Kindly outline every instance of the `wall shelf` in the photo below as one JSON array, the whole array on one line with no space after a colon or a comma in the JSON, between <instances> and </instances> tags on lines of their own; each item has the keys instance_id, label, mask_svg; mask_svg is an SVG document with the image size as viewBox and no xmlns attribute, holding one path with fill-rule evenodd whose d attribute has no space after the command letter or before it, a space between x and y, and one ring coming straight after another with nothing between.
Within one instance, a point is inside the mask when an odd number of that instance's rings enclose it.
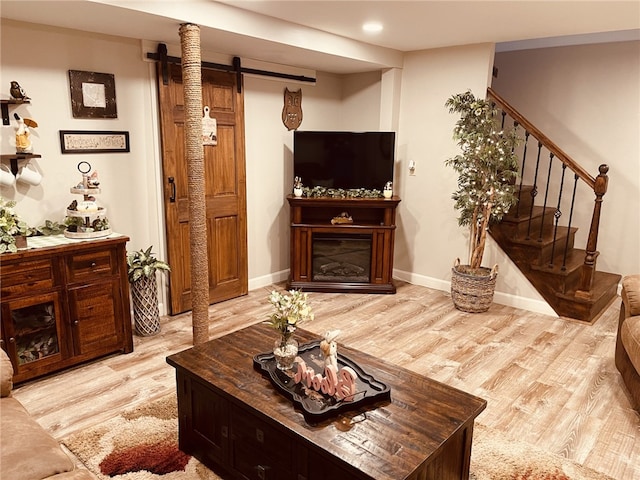
<instances>
[{"instance_id":1,"label":"wall shelf","mask_svg":"<svg viewBox=\"0 0 640 480\"><path fill-rule=\"evenodd\" d=\"M8 106L13 105L30 104L30 100L18 100L14 99L8 100L0 100L0 104L2 116L3 125L10 125L9 110Z\"/></svg>"},{"instance_id":2,"label":"wall shelf","mask_svg":"<svg viewBox=\"0 0 640 480\"><path fill-rule=\"evenodd\" d=\"M0 159L3 161L10 161L11 171L15 177L19 170L18 165L18 161L24 160L28 160L34 158L41 158L41 154L16 153L14 154L4 154L0 155Z\"/></svg>"}]
</instances>

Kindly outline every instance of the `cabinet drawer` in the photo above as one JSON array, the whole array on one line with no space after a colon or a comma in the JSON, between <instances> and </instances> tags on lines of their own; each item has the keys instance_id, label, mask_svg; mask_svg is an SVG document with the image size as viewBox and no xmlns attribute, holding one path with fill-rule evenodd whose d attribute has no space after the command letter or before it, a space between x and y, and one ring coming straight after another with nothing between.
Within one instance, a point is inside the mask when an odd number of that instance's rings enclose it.
<instances>
[{"instance_id":1,"label":"cabinet drawer","mask_svg":"<svg viewBox=\"0 0 640 480\"><path fill-rule=\"evenodd\" d=\"M291 470L291 465L287 465L276 461L267 454L248 445L244 445L240 443L235 443L232 450L232 465L233 469L240 473L244 479L253 480L297 480L301 478ZM336 477L330 480L343 480L339 477Z\"/></svg>"},{"instance_id":2,"label":"cabinet drawer","mask_svg":"<svg viewBox=\"0 0 640 480\"><path fill-rule=\"evenodd\" d=\"M240 470L258 472L262 469L270 470L273 475L274 471L288 472L292 465L294 444L291 437L237 407L233 407L231 419L232 454L234 458L233 467ZM270 476L266 478L281 478Z\"/></svg>"},{"instance_id":3,"label":"cabinet drawer","mask_svg":"<svg viewBox=\"0 0 640 480\"><path fill-rule=\"evenodd\" d=\"M81 254L73 255L68 258L67 264L68 282L86 281L104 276L117 273L117 263L112 251L105 250L103 251L97 251Z\"/></svg>"},{"instance_id":4,"label":"cabinet drawer","mask_svg":"<svg viewBox=\"0 0 640 480\"><path fill-rule=\"evenodd\" d=\"M12 264L3 264L1 270L1 276L2 278L0 292L3 299L14 297L22 293L43 289L51 289L56 283L53 266L51 258L50 259L35 260Z\"/></svg>"}]
</instances>

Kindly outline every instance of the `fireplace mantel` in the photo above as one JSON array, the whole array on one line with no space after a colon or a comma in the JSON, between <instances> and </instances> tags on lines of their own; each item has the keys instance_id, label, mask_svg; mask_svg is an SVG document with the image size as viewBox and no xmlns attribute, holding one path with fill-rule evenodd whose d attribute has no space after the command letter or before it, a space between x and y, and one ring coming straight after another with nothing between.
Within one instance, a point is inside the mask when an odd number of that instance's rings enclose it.
<instances>
[{"instance_id":1,"label":"fireplace mantel","mask_svg":"<svg viewBox=\"0 0 640 480\"><path fill-rule=\"evenodd\" d=\"M396 210L401 198L395 196L389 199L379 198L366 198L296 197L290 194L287 198L290 206L291 232L290 271L287 288L307 291L357 293L395 293L396 289L392 279L394 239L396 225L395 220ZM329 281L314 273L314 239L325 241L329 239L343 240L370 239L370 262L366 269L369 273L368 278L355 281L351 278L346 278L342 281L334 278ZM332 224L331 220L341 215L346 212L353 222Z\"/></svg>"}]
</instances>

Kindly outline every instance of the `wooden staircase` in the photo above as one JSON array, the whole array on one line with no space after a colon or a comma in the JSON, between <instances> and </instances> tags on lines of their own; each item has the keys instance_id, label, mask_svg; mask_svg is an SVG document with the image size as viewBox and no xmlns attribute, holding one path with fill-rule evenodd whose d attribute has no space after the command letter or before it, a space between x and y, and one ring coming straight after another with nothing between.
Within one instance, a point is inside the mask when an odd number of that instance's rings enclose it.
<instances>
[{"instance_id":1,"label":"wooden staircase","mask_svg":"<svg viewBox=\"0 0 640 480\"><path fill-rule=\"evenodd\" d=\"M578 293L586 254L586 249L575 248L574 244L577 228L559 226L554 238L554 216L555 208L534 206L532 214L527 213L516 216L513 212L505 216L501 222L490 227L490 234L558 315L588 322L592 322L617 295L617 288L621 275L596 271L588 295ZM529 212L527 203L531 204L531 197L523 194L521 207L526 206L525 212ZM533 227L529 228L529 218ZM565 258L565 246L567 246L567 253Z\"/></svg>"},{"instance_id":2,"label":"wooden staircase","mask_svg":"<svg viewBox=\"0 0 640 480\"><path fill-rule=\"evenodd\" d=\"M597 177L592 177L495 92L489 88L488 96L502 112L503 127L508 118L512 119L515 127L523 130L526 143L521 156L521 172L519 188L519 203L498 223L490 226L490 234L558 315L586 322L593 322L616 296L621 275L597 271L596 266L599 253L596 249L599 223L603 197L606 192L608 182L606 165L601 165ZM587 245L582 249L575 246L577 227L571 225L574 209L588 208L593 210ZM532 179L527 177L525 166L527 159L527 148L531 135L537 142L537 162ZM588 206L574 205L578 183L592 187L595 197L594 203ZM541 151L549 152L548 168L549 174L546 178L539 172L548 170L540 166ZM548 185L555 183L558 193L557 202L548 200ZM550 174L553 161L561 162L561 177L553 178ZM574 183L565 180L567 170L573 174ZM541 191L545 191L544 200L538 198ZM562 215L565 208L569 210L569 215ZM565 224L560 223L563 217L568 219ZM569 198L570 207L566 206Z\"/></svg>"}]
</instances>

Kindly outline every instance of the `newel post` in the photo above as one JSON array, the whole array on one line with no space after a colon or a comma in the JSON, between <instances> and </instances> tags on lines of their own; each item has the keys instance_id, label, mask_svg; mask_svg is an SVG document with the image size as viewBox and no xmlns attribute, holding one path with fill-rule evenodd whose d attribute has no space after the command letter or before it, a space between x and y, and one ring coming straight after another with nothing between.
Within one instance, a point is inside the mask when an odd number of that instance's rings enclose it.
<instances>
[{"instance_id":1,"label":"newel post","mask_svg":"<svg viewBox=\"0 0 640 480\"><path fill-rule=\"evenodd\" d=\"M602 203L603 197L607 191L608 179L607 175L609 168L606 164L599 165L599 175L596 177L594 185L594 193L596 197L594 203L594 208L592 218L586 249L585 261L582 269L580 286L576 293L576 297L586 298L590 298L591 294L591 289L596 268L596 262L599 252L597 252L597 243Z\"/></svg>"}]
</instances>

